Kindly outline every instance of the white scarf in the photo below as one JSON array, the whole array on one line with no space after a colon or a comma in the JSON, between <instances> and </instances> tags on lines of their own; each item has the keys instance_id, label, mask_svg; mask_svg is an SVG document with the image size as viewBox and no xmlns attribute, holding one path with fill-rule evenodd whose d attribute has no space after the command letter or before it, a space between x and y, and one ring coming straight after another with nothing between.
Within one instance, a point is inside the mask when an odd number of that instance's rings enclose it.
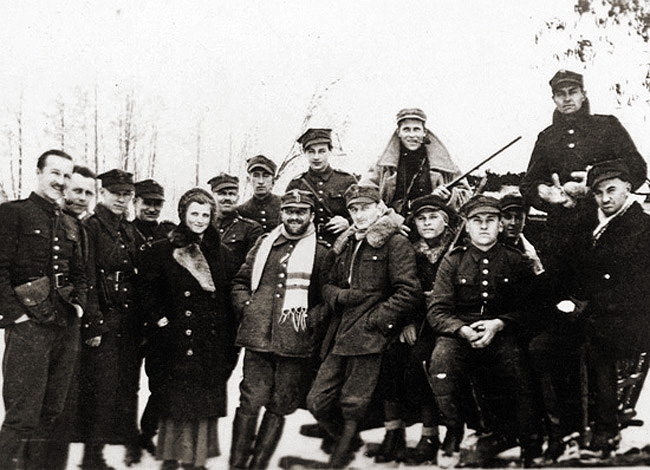
<instances>
[{"instance_id":1,"label":"white scarf","mask_svg":"<svg viewBox=\"0 0 650 470\"><path fill-rule=\"evenodd\" d=\"M314 262L316 246L316 237L315 228L312 222L304 234L299 237L293 237L289 235L281 224L271 231L261 242L254 261L251 276L251 292L254 293L258 288L267 259L275 241L281 235L289 239L297 240L295 247L289 256L287 263L287 274L285 286L285 292L281 315L279 323L284 323L290 315L295 332L306 329L306 321L308 305L308 290Z\"/></svg>"}]
</instances>

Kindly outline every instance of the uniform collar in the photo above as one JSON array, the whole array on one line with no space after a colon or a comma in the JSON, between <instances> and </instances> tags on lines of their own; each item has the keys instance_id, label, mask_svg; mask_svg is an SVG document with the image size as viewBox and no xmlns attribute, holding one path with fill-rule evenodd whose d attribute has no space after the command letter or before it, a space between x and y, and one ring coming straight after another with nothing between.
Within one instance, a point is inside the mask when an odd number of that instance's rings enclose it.
<instances>
[{"instance_id":1,"label":"uniform collar","mask_svg":"<svg viewBox=\"0 0 650 470\"><path fill-rule=\"evenodd\" d=\"M114 236L118 235L119 231L124 220L123 215L117 215L113 213L101 203L96 206L95 210L95 214L97 217L112 235Z\"/></svg>"},{"instance_id":2,"label":"uniform collar","mask_svg":"<svg viewBox=\"0 0 650 470\"><path fill-rule=\"evenodd\" d=\"M328 181L334 171L330 164L323 172L316 172L314 171L310 168L307 173L311 180L312 179L318 181L322 180L323 181Z\"/></svg>"},{"instance_id":3,"label":"uniform collar","mask_svg":"<svg viewBox=\"0 0 650 470\"><path fill-rule=\"evenodd\" d=\"M60 213L60 209L58 205L47 200L41 196L34 192L32 192L28 198L31 201L35 204L41 209L49 215L57 215Z\"/></svg>"},{"instance_id":4,"label":"uniform collar","mask_svg":"<svg viewBox=\"0 0 650 470\"><path fill-rule=\"evenodd\" d=\"M564 127L576 127L585 122L585 121L590 115L590 105L588 99L585 99L581 108L575 113L569 115L565 115L561 113L556 109L553 113L553 125Z\"/></svg>"},{"instance_id":5,"label":"uniform collar","mask_svg":"<svg viewBox=\"0 0 650 470\"><path fill-rule=\"evenodd\" d=\"M496 254L499 250L499 244L498 242L492 247L487 251L483 251L478 248L470 242L468 251L474 261L478 263L481 259L485 259L492 260Z\"/></svg>"}]
</instances>

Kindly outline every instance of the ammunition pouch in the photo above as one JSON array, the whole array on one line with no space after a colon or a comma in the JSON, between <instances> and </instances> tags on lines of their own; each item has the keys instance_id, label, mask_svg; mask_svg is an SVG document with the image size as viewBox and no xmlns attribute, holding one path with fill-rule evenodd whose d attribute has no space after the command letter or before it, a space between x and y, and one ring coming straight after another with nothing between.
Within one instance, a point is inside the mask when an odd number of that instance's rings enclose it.
<instances>
[{"instance_id":1,"label":"ammunition pouch","mask_svg":"<svg viewBox=\"0 0 650 470\"><path fill-rule=\"evenodd\" d=\"M31 318L42 324L52 323L55 318L55 309L50 296L51 292L51 286L49 277L44 276L15 287L14 291L19 300L27 309Z\"/></svg>"}]
</instances>

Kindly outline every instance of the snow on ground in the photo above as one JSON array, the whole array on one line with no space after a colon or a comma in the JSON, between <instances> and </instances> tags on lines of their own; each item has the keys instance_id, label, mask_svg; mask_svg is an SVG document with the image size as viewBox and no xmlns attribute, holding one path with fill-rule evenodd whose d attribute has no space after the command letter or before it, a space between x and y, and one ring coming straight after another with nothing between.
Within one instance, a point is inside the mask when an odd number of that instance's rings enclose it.
<instances>
[{"instance_id":1,"label":"snow on ground","mask_svg":"<svg viewBox=\"0 0 650 470\"><path fill-rule=\"evenodd\" d=\"M304 410L299 410L287 419L283 435L276 452L272 459L270 468L277 468L277 462L281 456L294 455L326 461L328 456L320 450L320 440L304 437L299 434L299 429L302 424L314 422L310 413ZM238 386L242 376L242 362L241 359L229 382L228 416L219 421L219 439L222 455L209 460L207 467L212 470L227 469L232 427L231 419L238 404L239 393ZM642 447L650 443L650 386L646 386L637 405L638 418L648 423L642 427L631 427L622 431L621 453L632 447ZM141 463L128 468L123 464L124 449L120 446L107 446L104 452L107 462L117 470L124 470L130 468L134 470L160 469L160 462L155 460L150 454L144 452ZM363 451L359 451L352 465L354 468L365 469L412 468L393 463L375 464L371 458L363 456ZM75 470L82 461L83 444L72 444L68 464L68 470ZM362 437L365 442L381 442L384 432L382 428L363 432ZM148 395L146 374L142 371L139 398L140 413L143 409ZM407 429L407 441L410 446L414 446L419 439L421 425L417 424ZM4 354L4 335L1 335L0 346L0 354ZM0 419L4 417L4 408L0 403ZM422 466L416 468L439 468L434 466Z\"/></svg>"}]
</instances>

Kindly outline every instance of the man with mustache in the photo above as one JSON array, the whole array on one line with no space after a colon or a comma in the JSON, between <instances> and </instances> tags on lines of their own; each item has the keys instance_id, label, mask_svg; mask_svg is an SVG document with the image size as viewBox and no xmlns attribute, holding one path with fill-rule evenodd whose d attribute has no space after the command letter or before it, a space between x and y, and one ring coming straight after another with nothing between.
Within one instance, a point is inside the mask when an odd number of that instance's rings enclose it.
<instances>
[{"instance_id":1,"label":"man with mustache","mask_svg":"<svg viewBox=\"0 0 650 470\"><path fill-rule=\"evenodd\" d=\"M147 179L135 183L135 195L133 204L135 213L133 224L136 235L136 245L139 251L139 261L143 258L144 253L149 250L155 241L165 239L171 230L175 228L174 224L168 221L158 222L159 217L165 201L164 189L159 183L152 179ZM162 359L155 356L156 347L150 343L154 340L155 335L146 335L150 332L148 319L142 319L144 326L144 332L147 337L142 353L145 358L145 371L148 377L148 384L150 395L141 419L141 433L138 439L139 446L155 456L155 446L151 438L157 434L158 422L158 398L160 383L160 379L155 372L160 369L155 366L156 361ZM143 269L142 263L138 262L138 268Z\"/></svg>"},{"instance_id":2,"label":"man with mustache","mask_svg":"<svg viewBox=\"0 0 650 470\"><path fill-rule=\"evenodd\" d=\"M0 327L5 328L5 348L3 362L3 392L5 415L0 434L0 469L47 468L49 447L57 437L54 432L57 421L63 411L70 387L79 349L79 314L86 308L87 282L81 244L80 228L76 220L61 211L65 188L73 170L72 158L60 150L50 150L39 156L37 164L37 189L26 199L0 204L0 305Z\"/></svg>"},{"instance_id":3,"label":"man with mustache","mask_svg":"<svg viewBox=\"0 0 650 470\"><path fill-rule=\"evenodd\" d=\"M301 135L296 141L301 144L303 152L309 163L309 170L293 178L287 186L286 190L298 189L312 193L316 200L315 217L315 222L318 238L332 245L337 237L349 227L351 220L345 206L344 193L352 184L356 183L356 178L349 173L330 167L329 160L332 154L332 148L331 129L315 128L310 128Z\"/></svg>"},{"instance_id":4,"label":"man with mustache","mask_svg":"<svg viewBox=\"0 0 650 470\"><path fill-rule=\"evenodd\" d=\"M544 245L539 247L543 262L549 272L554 272L562 256L560 251L567 249L566 242L581 227L595 221L596 206L593 198L587 197L586 176L588 168L599 162L614 159L622 159L628 166L631 179L632 190L638 189L644 182L647 175L647 164L636 148L628 133L615 116L591 114L589 101L584 87L582 75L568 70L559 70L549 81L555 106L552 125L543 130L538 136L521 187L521 192L528 204L547 213L547 236Z\"/></svg>"},{"instance_id":5,"label":"man with mustache","mask_svg":"<svg viewBox=\"0 0 650 470\"><path fill-rule=\"evenodd\" d=\"M271 160L263 155L258 155L251 158L247 161L247 179L253 186L253 195L250 199L239 206L238 211L241 216L258 222L262 227L265 233L268 233L280 223L280 197L271 193L274 183L277 169L277 165Z\"/></svg>"},{"instance_id":6,"label":"man with mustache","mask_svg":"<svg viewBox=\"0 0 650 470\"><path fill-rule=\"evenodd\" d=\"M240 385L240 404L235 416L230 461L231 468L263 469L267 467L281 436L286 415L293 413L304 402L314 375L314 359L318 352L325 309L321 297L323 264L327 251L326 243L317 240L313 223L315 200L309 192L291 190L281 197L281 225L259 239L234 279L233 304L241 319L236 344L245 348L243 379ZM258 415L262 406L266 409L261 424L257 427Z\"/></svg>"},{"instance_id":7,"label":"man with mustache","mask_svg":"<svg viewBox=\"0 0 650 470\"><path fill-rule=\"evenodd\" d=\"M239 197L239 178L222 172L208 181L217 204L217 216L215 220L215 225L221 236L221 240L231 251L234 265L237 270L244 262L248 251L252 248L259 236L265 232L257 222L243 217L238 213L237 204Z\"/></svg>"},{"instance_id":8,"label":"man with mustache","mask_svg":"<svg viewBox=\"0 0 650 470\"><path fill-rule=\"evenodd\" d=\"M442 143L426 126L427 116L420 108L406 108L399 111L396 116L397 127L377 163L362 180L363 184L370 183L379 186L382 199L389 207L406 216L410 207L410 201L418 197L430 194L438 196L448 205L457 210L469 197L469 189L465 180L450 189L446 185L462 174Z\"/></svg>"}]
</instances>

